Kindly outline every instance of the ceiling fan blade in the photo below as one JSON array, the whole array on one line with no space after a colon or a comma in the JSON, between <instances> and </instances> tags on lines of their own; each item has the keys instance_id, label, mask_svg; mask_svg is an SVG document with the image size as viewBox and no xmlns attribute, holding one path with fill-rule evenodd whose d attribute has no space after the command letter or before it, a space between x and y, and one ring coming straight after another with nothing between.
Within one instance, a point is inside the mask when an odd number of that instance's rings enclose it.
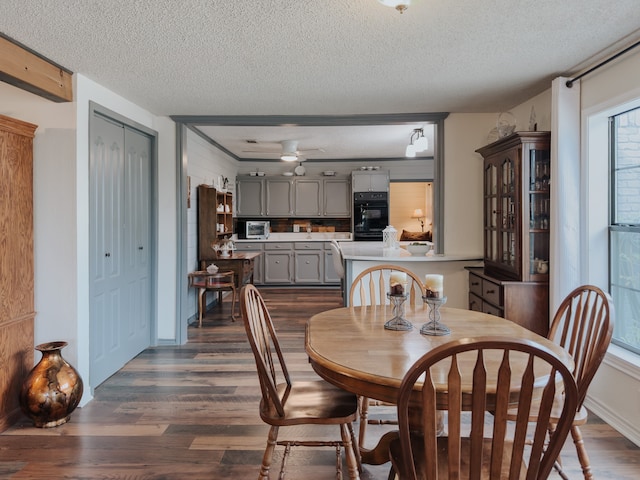
<instances>
[{"instance_id":1,"label":"ceiling fan blade","mask_svg":"<svg viewBox=\"0 0 640 480\"><path fill-rule=\"evenodd\" d=\"M280 154L280 151L278 150L268 151L270 150L242 150L242 153L257 153L268 154L272 154L277 155L275 154Z\"/></svg>"},{"instance_id":2,"label":"ceiling fan blade","mask_svg":"<svg viewBox=\"0 0 640 480\"><path fill-rule=\"evenodd\" d=\"M324 149L320 148L310 148L312 149L308 149L298 150L298 153L301 154L308 152L319 152L324 153L325 151Z\"/></svg>"}]
</instances>

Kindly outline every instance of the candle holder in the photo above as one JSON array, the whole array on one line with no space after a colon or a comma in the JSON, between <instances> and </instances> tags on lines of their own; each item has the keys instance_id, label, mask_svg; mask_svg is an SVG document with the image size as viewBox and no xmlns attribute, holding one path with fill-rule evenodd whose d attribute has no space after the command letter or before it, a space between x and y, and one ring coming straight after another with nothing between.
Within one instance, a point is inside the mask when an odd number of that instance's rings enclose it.
<instances>
[{"instance_id":1,"label":"candle holder","mask_svg":"<svg viewBox=\"0 0 640 480\"><path fill-rule=\"evenodd\" d=\"M439 336L447 335L451 333L450 329L447 326L440 323L440 307L447 302L447 296L439 297L432 297L422 296L423 300L428 304L428 315L430 321L424 324L421 328L420 333L424 335Z\"/></svg>"},{"instance_id":2,"label":"candle holder","mask_svg":"<svg viewBox=\"0 0 640 480\"><path fill-rule=\"evenodd\" d=\"M405 309L404 308L404 304L408 296L407 294L395 294L387 293L387 296L390 300L393 306L393 311L394 317L385 323L384 328L389 330L400 331L405 331L412 330L413 326L411 322L404 318Z\"/></svg>"}]
</instances>

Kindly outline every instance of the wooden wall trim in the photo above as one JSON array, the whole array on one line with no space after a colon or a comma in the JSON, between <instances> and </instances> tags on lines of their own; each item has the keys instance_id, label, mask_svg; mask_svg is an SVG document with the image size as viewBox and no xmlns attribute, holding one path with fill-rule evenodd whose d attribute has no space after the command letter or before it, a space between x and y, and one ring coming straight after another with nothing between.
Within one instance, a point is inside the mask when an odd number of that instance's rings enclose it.
<instances>
[{"instance_id":1,"label":"wooden wall trim","mask_svg":"<svg viewBox=\"0 0 640 480\"><path fill-rule=\"evenodd\" d=\"M0 80L22 89L56 102L73 102L72 73L56 64L5 36L0 36Z\"/></svg>"}]
</instances>

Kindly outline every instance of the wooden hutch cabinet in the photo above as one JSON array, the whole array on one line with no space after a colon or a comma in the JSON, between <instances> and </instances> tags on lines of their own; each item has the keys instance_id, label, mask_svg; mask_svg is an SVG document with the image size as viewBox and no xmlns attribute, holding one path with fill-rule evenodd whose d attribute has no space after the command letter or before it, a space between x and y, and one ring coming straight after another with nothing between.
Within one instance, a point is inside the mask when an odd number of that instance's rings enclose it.
<instances>
[{"instance_id":1,"label":"wooden hutch cabinet","mask_svg":"<svg viewBox=\"0 0 640 480\"><path fill-rule=\"evenodd\" d=\"M233 202L231 193L220 191L208 185L198 185L198 260L213 260L217 258L211 245L219 242L221 238L230 237L233 233Z\"/></svg>"},{"instance_id":2,"label":"wooden hutch cabinet","mask_svg":"<svg viewBox=\"0 0 640 480\"><path fill-rule=\"evenodd\" d=\"M34 295L33 208L33 140L37 126L26 122L0 115L0 226L0 341L0 358L3 371L0 377L0 431L4 431L22 415L19 404L19 397L22 383L34 365L34 322L35 316Z\"/></svg>"},{"instance_id":3,"label":"wooden hutch cabinet","mask_svg":"<svg viewBox=\"0 0 640 480\"><path fill-rule=\"evenodd\" d=\"M471 308L506 317L544 336L548 332L549 314L548 280L549 274L550 161L550 132L517 132L477 150L484 158L483 178L484 186L483 206L484 214L484 269L470 269L469 303Z\"/></svg>"}]
</instances>

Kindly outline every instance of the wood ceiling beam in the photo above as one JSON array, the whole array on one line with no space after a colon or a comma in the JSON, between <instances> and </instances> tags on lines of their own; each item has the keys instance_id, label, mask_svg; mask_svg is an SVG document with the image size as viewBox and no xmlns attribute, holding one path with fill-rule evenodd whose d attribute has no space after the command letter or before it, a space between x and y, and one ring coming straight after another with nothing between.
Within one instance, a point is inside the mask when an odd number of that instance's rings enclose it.
<instances>
[{"instance_id":1,"label":"wood ceiling beam","mask_svg":"<svg viewBox=\"0 0 640 480\"><path fill-rule=\"evenodd\" d=\"M0 80L55 102L73 102L72 72L60 66L0 33Z\"/></svg>"}]
</instances>

